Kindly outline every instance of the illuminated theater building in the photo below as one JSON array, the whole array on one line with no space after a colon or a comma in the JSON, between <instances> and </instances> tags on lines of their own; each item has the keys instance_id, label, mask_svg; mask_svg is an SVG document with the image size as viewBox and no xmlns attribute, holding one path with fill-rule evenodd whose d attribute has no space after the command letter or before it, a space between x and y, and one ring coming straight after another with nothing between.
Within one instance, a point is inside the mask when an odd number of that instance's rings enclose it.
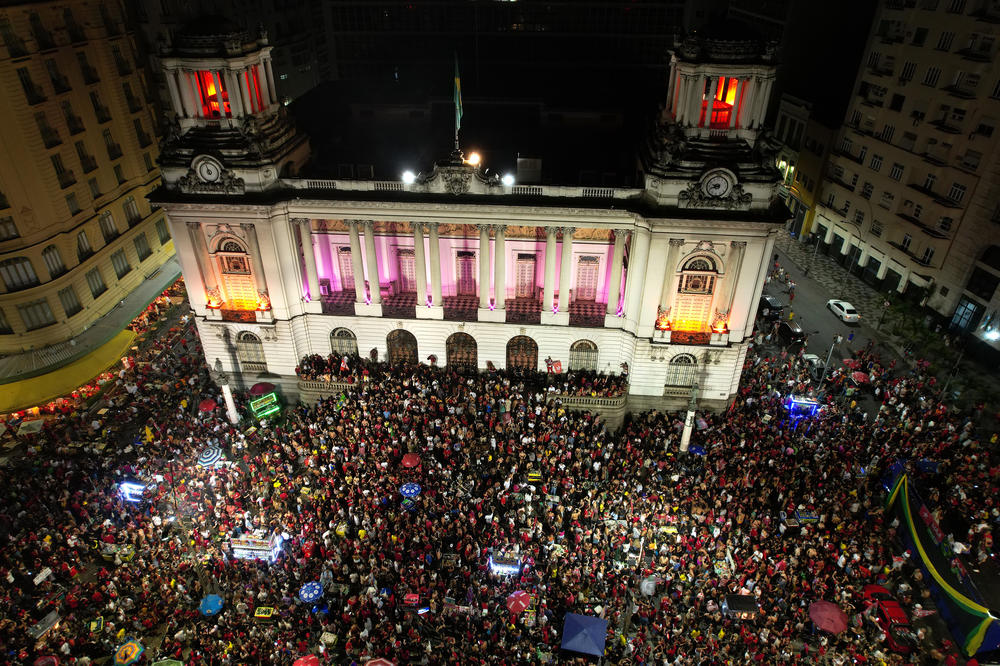
<instances>
[{"instance_id":1,"label":"illuminated theater building","mask_svg":"<svg viewBox=\"0 0 1000 666\"><path fill-rule=\"evenodd\" d=\"M177 122L162 155L163 186L152 198L166 210L209 364L217 358L247 386L263 376L295 393L295 367L306 354L373 354L390 363L434 363L486 369L488 365L546 370L546 358L568 369L629 370L629 407L643 408L687 401L695 384L700 403L720 407L736 392L776 234L789 215L779 198L773 148L760 132L774 75L772 46L722 33L689 36L675 45L669 67L668 97L654 130L633 157L637 176L630 187L583 186L560 182L513 182L467 161L457 151L413 177L332 179L310 177L310 146L277 102L267 42L236 31L222 35L182 33L162 60Z\"/></svg>"}]
</instances>

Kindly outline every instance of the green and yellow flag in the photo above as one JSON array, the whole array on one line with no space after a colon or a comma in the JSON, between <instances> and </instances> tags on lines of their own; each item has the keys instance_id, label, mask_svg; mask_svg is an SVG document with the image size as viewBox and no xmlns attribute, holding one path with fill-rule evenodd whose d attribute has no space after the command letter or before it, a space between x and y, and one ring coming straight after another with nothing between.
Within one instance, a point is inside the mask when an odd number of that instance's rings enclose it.
<instances>
[{"instance_id":1,"label":"green and yellow flag","mask_svg":"<svg viewBox=\"0 0 1000 666\"><path fill-rule=\"evenodd\" d=\"M461 87L459 67L456 52L455 57L454 92L455 118L455 132L456 148L458 144L458 132L461 126L461 121L463 113L463 109L461 93Z\"/></svg>"}]
</instances>

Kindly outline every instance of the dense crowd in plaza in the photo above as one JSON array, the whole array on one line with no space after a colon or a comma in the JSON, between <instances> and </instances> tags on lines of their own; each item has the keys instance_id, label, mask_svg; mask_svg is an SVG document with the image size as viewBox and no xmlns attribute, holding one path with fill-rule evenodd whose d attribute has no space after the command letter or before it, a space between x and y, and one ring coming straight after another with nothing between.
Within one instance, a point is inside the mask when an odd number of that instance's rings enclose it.
<instances>
[{"instance_id":1,"label":"dense crowd in plaza","mask_svg":"<svg viewBox=\"0 0 1000 666\"><path fill-rule=\"evenodd\" d=\"M783 402L790 391L808 386L808 369L795 356L750 353L738 398L725 414L704 414L693 441L704 455L679 454L682 415L651 412L630 418L612 433L596 415L564 409L557 395L582 392L599 377L458 373L426 365L402 368L354 358L303 359L300 375L350 377L354 386L317 404L291 407L275 423L228 424L222 409L202 412L196 408L207 397L222 403L189 324L176 347L157 342L116 378L122 390L101 417L82 413L59 417L29 441L28 453L0 470L4 510L0 516L0 574L9 583L0 590L0 639L6 664L31 664L38 656L57 655L62 663L89 664L133 636L149 646L143 659L174 658L189 664L287 664L315 652L323 664L352 664L383 656L397 663L534 664L558 653L564 613L603 614L613 632L628 626L627 639L608 638L611 661L658 664L938 663L957 651L918 631L916 653L894 654L866 610L860 591L868 583L885 584L910 608L921 599L909 563L894 558L893 528L881 510L881 478L896 455L939 460L938 493L928 500L942 513L975 506L966 540L972 558L989 557L997 518L997 461L976 441L970 414L956 413L936 399L928 377L883 366L876 354L862 351L855 358L871 375L881 408L866 415L841 385L845 372L835 372L825 409L805 426L789 421ZM230 540L249 534L282 538L281 553L274 562L234 559ZM818 599L836 602L851 618L850 628L837 635L814 631L807 606ZM756 617L741 620L721 612L727 594L754 595L760 606ZM142 503L124 502L118 484L131 478L157 481ZM27 632L43 613L56 608L63 620L37 643ZM819 516L792 538L779 516L797 510ZM221 595L225 606L217 617L203 617L198 604L208 593ZM518 615L504 605L516 589L532 595L532 608ZM227 463L202 468L199 453L216 445L226 452ZM489 557L521 561L519 575L493 573ZM311 580L323 583L323 597L303 603L298 591ZM640 595L638 582L652 575L660 579L654 596ZM253 619L258 607L273 607L278 616L268 624ZM399 488L408 481L422 486L418 497L402 498ZM33 579L47 566L54 573L36 586ZM125 437L130 423L140 427L139 438ZM106 626L92 633L89 623L99 616ZM418 466L403 465L407 453L419 456ZM106 562L99 553L123 546Z\"/></svg>"}]
</instances>

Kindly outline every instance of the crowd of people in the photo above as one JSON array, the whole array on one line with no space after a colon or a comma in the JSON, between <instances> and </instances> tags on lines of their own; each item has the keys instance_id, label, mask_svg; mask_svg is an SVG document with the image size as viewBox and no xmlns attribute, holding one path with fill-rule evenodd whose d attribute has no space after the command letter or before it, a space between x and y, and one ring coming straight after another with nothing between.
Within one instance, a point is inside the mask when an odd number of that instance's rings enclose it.
<instances>
[{"instance_id":1,"label":"crowd of people","mask_svg":"<svg viewBox=\"0 0 1000 666\"><path fill-rule=\"evenodd\" d=\"M189 664L289 664L305 654L318 654L321 664L355 664L380 656L399 664L537 664L573 658L559 649L564 615L570 611L608 619L608 660L639 664L926 663L927 654L948 658L956 650L918 629L912 654L894 654L867 610L860 590L868 583L884 584L911 604L910 565L894 560L893 526L882 513L880 480L897 455L939 460L937 508L956 510L955 501L974 497L981 512L969 517L974 555L992 550L989 533L997 523L996 464L976 439L969 418L932 398L923 375L887 370L873 352L856 356L872 374L883 406L873 415L832 396L806 428L789 421L783 400L797 384L808 385L808 369L795 356L748 355L739 395L725 414L701 414L694 453L679 452L683 416L658 411L634 415L613 433L596 414L566 409L559 395L588 394L588 375L458 373L428 364L397 368L359 357L303 358L299 376L335 375L353 385L314 405L291 406L272 421L229 423L221 409L199 410L206 397L223 404L189 323L175 344L156 341L117 380L122 390L100 416L80 412L52 420L0 473L5 510L0 516L0 575L9 582L0 592L0 640L7 664L30 664L46 654L81 666L106 656L131 637L147 646L143 659L174 658ZM834 601L852 618L848 630L836 635L815 631L807 610L813 600ZM236 559L233 542L249 535L280 545L275 561ZM724 596L754 596L758 611L745 619L723 612ZM819 517L790 534L780 516L797 510ZM125 480L149 485L140 502L128 502L119 490ZM61 620L37 641L30 629L52 610ZM508 611L506 599L520 589L532 596L528 610ZM224 600L221 613L205 617L198 606L211 593ZM320 599L304 602L299 590L313 580L323 584ZM227 454L221 462L202 467L199 456L215 446ZM519 563L516 573L495 571L490 561ZM261 607L275 609L269 622L254 618ZM419 484L419 495L403 497L401 486ZM639 582L653 578L654 594L641 593Z\"/></svg>"}]
</instances>

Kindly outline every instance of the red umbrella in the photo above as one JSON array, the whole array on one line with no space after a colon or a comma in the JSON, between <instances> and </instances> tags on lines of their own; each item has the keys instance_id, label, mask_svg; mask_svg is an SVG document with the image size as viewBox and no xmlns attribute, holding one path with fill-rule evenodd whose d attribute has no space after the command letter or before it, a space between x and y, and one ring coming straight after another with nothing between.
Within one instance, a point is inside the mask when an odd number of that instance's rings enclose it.
<instances>
[{"instance_id":1,"label":"red umbrella","mask_svg":"<svg viewBox=\"0 0 1000 666\"><path fill-rule=\"evenodd\" d=\"M403 467L412 468L417 466L420 464L421 460L419 455L415 453L408 453L403 456L402 461Z\"/></svg>"},{"instance_id":2,"label":"red umbrella","mask_svg":"<svg viewBox=\"0 0 1000 666\"><path fill-rule=\"evenodd\" d=\"M518 614L527 609L530 604L531 598L527 592L518 590L514 592L507 597L506 602L506 606L511 613Z\"/></svg>"},{"instance_id":3,"label":"red umbrella","mask_svg":"<svg viewBox=\"0 0 1000 666\"><path fill-rule=\"evenodd\" d=\"M211 398L206 398L199 403L199 407L200 411L205 412L211 412L217 407L217 403Z\"/></svg>"},{"instance_id":4,"label":"red umbrella","mask_svg":"<svg viewBox=\"0 0 1000 666\"><path fill-rule=\"evenodd\" d=\"M847 615L836 604L826 601L818 601L811 604L809 608L809 615L812 620L819 629L835 634L841 633L847 629L848 623Z\"/></svg>"},{"instance_id":5,"label":"red umbrella","mask_svg":"<svg viewBox=\"0 0 1000 666\"><path fill-rule=\"evenodd\" d=\"M320 663L318 657L315 655L309 655L298 658L294 663L293 661L293 666L319 666Z\"/></svg>"},{"instance_id":6,"label":"red umbrella","mask_svg":"<svg viewBox=\"0 0 1000 666\"><path fill-rule=\"evenodd\" d=\"M844 359L843 364L850 369L855 370L859 368L861 364L858 360L851 358L847 359Z\"/></svg>"},{"instance_id":7,"label":"red umbrella","mask_svg":"<svg viewBox=\"0 0 1000 666\"><path fill-rule=\"evenodd\" d=\"M869 375L863 372L858 371L851 374L853 381L860 384L863 383L869 383L870 381Z\"/></svg>"},{"instance_id":8,"label":"red umbrella","mask_svg":"<svg viewBox=\"0 0 1000 666\"><path fill-rule=\"evenodd\" d=\"M33 662L33 666L57 666L59 663L58 657L49 655L51 656L45 656L39 657Z\"/></svg>"},{"instance_id":9,"label":"red umbrella","mask_svg":"<svg viewBox=\"0 0 1000 666\"><path fill-rule=\"evenodd\" d=\"M253 385L249 391L251 395L259 396L269 393L275 389L275 385L267 382L261 382Z\"/></svg>"},{"instance_id":10,"label":"red umbrella","mask_svg":"<svg viewBox=\"0 0 1000 666\"><path fill-rule=\"evenodd\" d=\"M367 661L364 666L395 666L394 662L384 658L378 658Z\"/></svg>"}]
</instances>

